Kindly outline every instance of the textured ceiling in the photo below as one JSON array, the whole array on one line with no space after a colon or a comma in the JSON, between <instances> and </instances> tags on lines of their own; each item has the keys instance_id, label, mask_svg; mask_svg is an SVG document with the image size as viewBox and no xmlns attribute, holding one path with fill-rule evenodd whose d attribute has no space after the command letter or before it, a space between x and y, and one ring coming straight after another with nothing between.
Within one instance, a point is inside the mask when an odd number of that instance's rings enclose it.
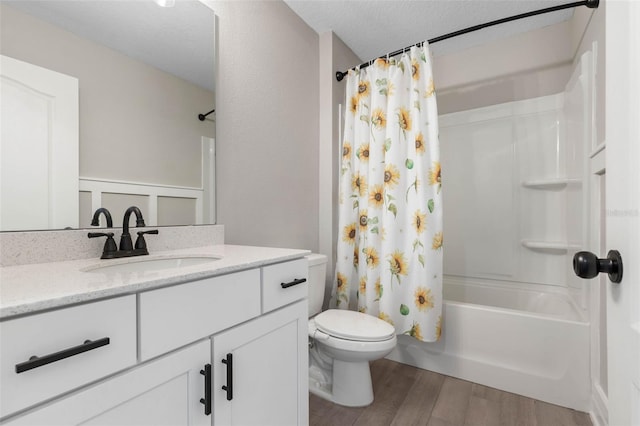
<instances>
[{"instance_id":1,"label":"textured ceiling","mask_svg":"<svg viewBox=\"0 0 640 426\"><path fill-rule=\"evenodd\" d=\"M165 8L159 7L153 0L112 1L46 0L42 1L20 0L18 1L3 1L3 3L68 30L80 36L97 42L210 90L214 90L214 12L199 1L177 1L175 7Z\"/></svg>"},{"instance_id":2,"label":"textured ceiling","mask_svg":"<svg viewBox=\"0 0 640 426\"><path fill-rule=\"evenodd\" d=\"M319 34L331 30L344 41L363 62L415 43L479 24L539 9L568 3L567 0L415 0L377 0L373 1L349 0L338 1L332 0L285 0L289 7ZM469 34L433 44L431 49L434 55L453 52L494 40L510 36L567 20L572 16L573 10L569 9L499 25Z\"/></svg>"}]
</instances>

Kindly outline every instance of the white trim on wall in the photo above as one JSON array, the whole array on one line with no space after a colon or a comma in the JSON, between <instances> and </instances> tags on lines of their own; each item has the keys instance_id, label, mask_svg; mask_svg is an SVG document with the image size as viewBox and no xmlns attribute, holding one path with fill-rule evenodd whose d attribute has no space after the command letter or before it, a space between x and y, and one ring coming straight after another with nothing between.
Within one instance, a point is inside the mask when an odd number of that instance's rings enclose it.
<instances>
[{"instance_id":1,"label":"white trim on wall","mask_svg":"<svg viewBox=\"0 0 640 426\"><path fill-rule=\"evenodd\" d=\"M203 136L202 139L202 178L201 178L203 194L203 219L205 223L216 223L216 194L215 190L216 186L216 172L215 163L216 159L215 138L211 138Z\"/></svg>"}]
</instances>

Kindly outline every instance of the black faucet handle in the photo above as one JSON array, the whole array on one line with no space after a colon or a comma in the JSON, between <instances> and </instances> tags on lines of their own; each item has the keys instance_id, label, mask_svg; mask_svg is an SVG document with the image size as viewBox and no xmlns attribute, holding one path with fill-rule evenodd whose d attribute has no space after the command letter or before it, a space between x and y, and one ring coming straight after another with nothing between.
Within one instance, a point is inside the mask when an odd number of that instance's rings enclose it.
<instances>
[{"instance_id":1,"label":"black faucet handle","mask_svg":"<svg viewBox=\"0 0 640 426\"><path fill-rule=\"evenodd\" d=\"M117 250L117 246L114 239L114 233L110 232L107 233L95 232L88 233L88 238L107 237L106 241L103 248L103 253L101 257L102 259L113 258Z\"/></svg>"},{"instance_id":2,"label":"black faucet handle","mask_svg":"<svg viewBox=\"0 0 640 426\"><path fill-rule=\"evenodd\" d=\"M106 233L98 232L89 232L88 234L88 238L95 238L104 236L108 238L113 238L114 234L115 233L110 232Z\"/></svg>"},{"instance_id":3,"label":"black faucet handle","mask_svg":"<svg viewBox=\"0 0 640 426\"><path fill-rule=\"evenodd\" d=\"M156 229L152 230L144 231L137 231L138 237L135 244L135 249L147 249L146 242L144 238L144 234L157 234L160 232Z\"/></svg>"}]
</instances>

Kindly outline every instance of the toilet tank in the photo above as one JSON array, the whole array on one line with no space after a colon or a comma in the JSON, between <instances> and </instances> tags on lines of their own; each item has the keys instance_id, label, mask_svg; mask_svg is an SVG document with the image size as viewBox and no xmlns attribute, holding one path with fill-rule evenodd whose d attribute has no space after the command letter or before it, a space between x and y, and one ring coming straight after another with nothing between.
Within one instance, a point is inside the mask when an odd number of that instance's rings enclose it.
<instances>
[{"instance_id":1,"label":"toilet tank","mask_svg":"<svg viewBox=\"0 0 640 426\"><path fill-rule=\"evenodd\" d=\"M327 256L320 254L312 254L307 256L309 271L308 296L309 318L321 312L325 293L325 285Z\"/></svg>"}]
</instances>

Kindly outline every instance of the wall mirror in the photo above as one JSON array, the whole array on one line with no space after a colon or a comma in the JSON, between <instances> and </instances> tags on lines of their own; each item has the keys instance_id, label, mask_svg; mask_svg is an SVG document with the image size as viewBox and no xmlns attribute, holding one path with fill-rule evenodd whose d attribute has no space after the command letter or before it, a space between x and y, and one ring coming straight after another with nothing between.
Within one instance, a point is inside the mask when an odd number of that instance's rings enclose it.
<instances>
[{"instance_id":1,"label":"wall mirror","mask_svg":"<svg viewBox=\"0 0 640 426\"><path fill-rule=\"evenodd\" d=\"M18 77L2 76L2 103L7 105L12 96L23 104L20 108L2 108L2 179L0 183L0 231L76 228L90 227L92 212L99 206L111 210L115 226L120 226L124 210L133 204L141 208L148 226L204 224L215 223L215 111L201 121L197 116L215 110L216 17L209 0L193 1L142 0L134 1L0 1L2 74L16 64ZM21 66L48 75L66 77L77 92L77 105L71 105L64 126L50 120L67 105L49 92L30 88L19 80L32 72L21 70ZM64 170L77 170L77 178L66 184L62 176ZM66 150L73 146L74 107L76 132L75 153ZM62 165L50 165L51 158L61 157ZM17 148L8 148L11 137L18 141ZM9 164L15 164L15 175L8 174ZM63 84L62 94L74 91ZM64 190L76 195L61 197ZM161 7L160 3L169 3L171 7Z\"/></svg>"}]
</instances>

